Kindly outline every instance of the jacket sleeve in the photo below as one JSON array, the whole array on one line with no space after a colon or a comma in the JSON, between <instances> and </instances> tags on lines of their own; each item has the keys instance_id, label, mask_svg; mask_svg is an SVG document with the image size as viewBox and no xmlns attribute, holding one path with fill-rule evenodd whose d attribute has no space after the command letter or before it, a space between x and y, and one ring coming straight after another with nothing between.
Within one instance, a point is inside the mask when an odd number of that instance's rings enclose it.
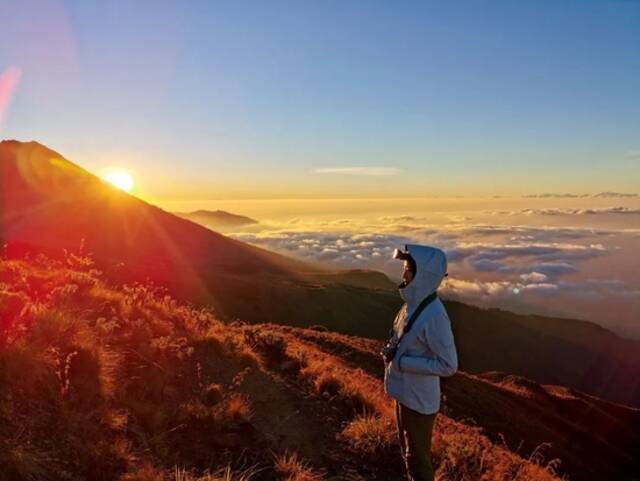
<instances>
[{"instance_id":1,"label":"jacket sleeve","mask_svg":"<svg viewBox=\"0 0 640 481\"><path fill-rule=\"evenodd\" d=\"M441 313L431 319L427 324L424 340L434 354L434 357L402 355L400 359L399 367L401 371L409 373L420 374L445 377L453 375L457 370L458 366L458 360L450 321L446 313Z\"/></svg>"}]
</instances>

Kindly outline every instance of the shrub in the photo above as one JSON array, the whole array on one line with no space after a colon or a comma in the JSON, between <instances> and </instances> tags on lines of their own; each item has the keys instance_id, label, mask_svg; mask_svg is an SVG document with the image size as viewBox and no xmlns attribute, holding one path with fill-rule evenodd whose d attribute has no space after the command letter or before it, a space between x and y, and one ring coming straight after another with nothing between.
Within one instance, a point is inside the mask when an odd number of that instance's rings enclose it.
<instances>
[{"instance_id":1,"label":"shrub","mask_svg":"<svg viewBox=\"0 0 640 481\"><path fill-rule=\"evenodd\" d=\"M378 455L383 453L391 447L395 445L397 437L395 425L387 419L378 414L364 414L357 417L348 424L344 429L341 434L354 451L370 456Z\"/></svg>"}]
</instances>

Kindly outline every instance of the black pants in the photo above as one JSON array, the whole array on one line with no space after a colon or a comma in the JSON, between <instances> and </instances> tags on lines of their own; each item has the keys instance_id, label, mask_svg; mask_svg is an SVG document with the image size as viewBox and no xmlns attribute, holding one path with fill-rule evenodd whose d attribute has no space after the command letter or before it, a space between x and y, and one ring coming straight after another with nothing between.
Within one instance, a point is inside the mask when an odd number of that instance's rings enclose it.
<instances>
[{"instance_id":1,"label":"black pants","mask_svg":"<svg viewBox=\"0 0 640 481\"><path fill-rule=\"evenodd\" d=\"M396 402L396 416L402 454L408 473L408 479L411 481L434 481L434 473L431 461L431 444L432 434L436 413L428 415L422 414L408 408L400 403Z\"/></svg>"}]
</instances>

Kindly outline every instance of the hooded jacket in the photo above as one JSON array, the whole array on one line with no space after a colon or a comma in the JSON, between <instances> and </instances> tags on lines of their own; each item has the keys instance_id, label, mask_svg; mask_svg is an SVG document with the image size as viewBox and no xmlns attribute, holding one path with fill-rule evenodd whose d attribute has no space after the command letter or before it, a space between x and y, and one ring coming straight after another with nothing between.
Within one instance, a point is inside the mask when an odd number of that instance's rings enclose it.
<instances>
[{"instance_id":1,"label":"hooded jacket","mask_svg":"<svg viewBox=\"0 0 640 481\"><path fill-rule=\"evenodd\" d=\"M453 375L457 370L458 363L456 350L450 322L445 308L440 299L436 299L425 308L415 321L411 329L406 335L402 336L402 331L411 314L425 297L436 291L447 273L447 262L444 252L434 247L414 245L407 245L406 249L416 262L416 274L408 285L400 289L400 294L405 302L395 318L393 329L395 337L400 339L394 360L386 365L385 376L385 389L387 394L408 408L424 414L433 414L440 410L440 377Z\"/></svg>"}]
</instances>

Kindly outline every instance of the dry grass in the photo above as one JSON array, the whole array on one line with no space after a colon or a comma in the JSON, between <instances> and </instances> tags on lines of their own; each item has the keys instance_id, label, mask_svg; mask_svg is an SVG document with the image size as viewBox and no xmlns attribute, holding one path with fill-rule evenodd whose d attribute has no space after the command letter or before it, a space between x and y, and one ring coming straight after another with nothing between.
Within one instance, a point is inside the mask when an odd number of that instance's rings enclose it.
<instances>
[{"instance_id":1,"label":"dry grass","mask_svg":"<svg viewBox=\"0 0 640 481\"><path fill-rule=\"evenodd\" d=\"M322 475L314 470L305 462L298 457L297 454L284 453L284 454L276 457L274 465L275 469L282 477L282 481L321 481L324 479Z\"/></svg>"},{"instance_id":2,"label":"dry grass","mask_svg":"<svg viewBox=\"0 0 640 481\"><path fill-rule=\"evenodd\" d=\"M315 344L303 341L288 328L276 328L280 331L293 334L287 337L287 354L299 360L302 366L300 376L310 382L313 388L322 398L336 401L351 407L351 419L340 434L340 438L355 454L374 467L377 463L383 465L399 458L394 405L384 393L381 383L363 371L346 365L342 360L321 350ZM502 446L492 443L479 429L456 422L440 414L434 434L433 451L438 481L550 481L559 479L556 474L557 460L546 462L540 451L528 458L524 458ZM329 339L335 334L328 334L323 339Z\"/></svg>"},{"instance_id":3,"label":"dry grass","mask_svg":"<svg viewBox=\"0 0 640 481\"><path fill-rule=\"evenodd\" d=\"M144 463L141 467L126 474L121 477L119 481L251 481L254 477L256 471L252 469L235 471L228 466L213 473L207 472L201 475L196 474L183 468L175 467L172 473L167 470L161 470L148 463Z\"/></svg>"},{"instance_id":4,"label":"dry grass","mask_svg":"<svg viewBox=\"0 0 640 481\"><path fill-rule=\"evenodd\" d=\"M210 312L179 304L158 287L138 284L116 288L107 285L89 259L68 254L65 260L58 261L41 257L29 260L0 260L0 385L0 463L3 475L12 480L69 479L105 480L162 479L151 463L137 468L145 457L170 463L177 457L194 468L209 466L208 457L243 442L251 442L242 427L251 421L250 401L240 391L239 372L257 366L258 361L241 334L218 321ZM227 479L217 475L208 479Z\"/></svg>"},{"instance_id":5,"label":"dry grass","mask_svg":"<svg viewBox=\"0 0 640 481\"><path fill-rule=\"evenodd\" d=\"M231 396L227 402L225 414L226 414L227 418L237 422L247 422L252 418L252 414L248 397L244 395L236 393Z\"/></svg>"},{"instance_id":6,"label":"dry grass","mask_svg":"<svg viewBox=\"0 0 640 481\"><path fill-rule=\"evenodd\" d=\"M299 383L318 402L330 402L346 424L336 442L342 443L345 458L352 458L372 470L398 461L393 405L385 395L379 380L296 336L293 329L227 325L219 321L209 312L177 303L161 288L139 284L115 288L107 284L89 259L71 255L61 262L41 257L29 260L0 260L0 406L0 479L23 480L67 479L141 481L248 481L261 475L254 470L234 472L226 467L251 450L264 452L264 444L253 444L252 401L242 392L247 372L256 368L275 369ZM556 480L553 463L544 464L540 452L526 459L493 442L476 429L440 416L434 434L434 457L439 481L547 481ZM270 470L288 481L316 481L324 478L295 455L279 456ZM326 333L327 341L336 335Z\"/></svg>"},{"instance_id":7,"label":"dry grass","mask_svg":"<svg viewBox=\"0 0 640 481\"><path fill-rule=\"evenodd\" d=\"M529 481L550 481L559 479L556 473L557 461L545 462L540 450L527 459L518 456L502 446L493 444L478 432L471 429L461 429L450 420L447 426L442 426L434 440L434 451L439 462L437 481L487 481L498 480Z\"/></svg>"},{"instance_id":8,"label":"dry grass","mask_svg":"<svg viewBox=\"0 0 640 481\"><path fill-rule=\"evenodd\" d=\"M362 414L375 412L391 414L393 410L381 389L380 383L360 369L354 369L346 365L336 357L329 355L312 345L292 338L287 347L287 354L297 360L302 367L300 371L301 376L309 380L313 385L318 393L327 398L336 397L355 414Z\"/></svg>"},{"instance_id":9,"label":"dry grass","mask_svg":"<svg viewBox=\"0 0 640 481\"><path fill-rule=\"evenodd\" d=\"M367 414L358 416L350 422L342 432L343 437L355 451L371 456L388 451L389 448L395 445L397 438L396 427L390 420L384 418L378 414Z\"/></svg>"},{"instance_id":10,"label":"dry grass","mask_svg":"<svg viewBox=\"0 0 640 481\"><path fill-rule=\"evenodd\" d=\"M258 472L254 469L250 469L237 471L233 471L231 467L228 466L214 473L206 473L203 475L195 475L183 469L176 468L175 471L174 476L171 481L251 481Z\"/></svg>"}]
</instances>

